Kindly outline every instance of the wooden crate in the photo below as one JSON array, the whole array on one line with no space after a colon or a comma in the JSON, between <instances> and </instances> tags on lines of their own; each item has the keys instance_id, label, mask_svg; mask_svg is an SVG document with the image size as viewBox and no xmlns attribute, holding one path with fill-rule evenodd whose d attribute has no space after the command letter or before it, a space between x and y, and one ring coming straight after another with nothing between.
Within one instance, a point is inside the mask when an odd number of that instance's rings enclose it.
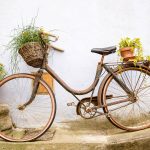
<instances>
[{"instance_id":1,"label":"wooden crate","mask_svg":"<svg viewBox=\"0 0 150 150\"><path fill-rule=\"evenodd\" d=\"M54 89L54 85L52 76L45 72L44 72L42 76L42 79L50 86L53 91ZM40 84L38 89L37 94L42 95L46 95L47 94L47 90Z\"/></svg>"}]
</instances>

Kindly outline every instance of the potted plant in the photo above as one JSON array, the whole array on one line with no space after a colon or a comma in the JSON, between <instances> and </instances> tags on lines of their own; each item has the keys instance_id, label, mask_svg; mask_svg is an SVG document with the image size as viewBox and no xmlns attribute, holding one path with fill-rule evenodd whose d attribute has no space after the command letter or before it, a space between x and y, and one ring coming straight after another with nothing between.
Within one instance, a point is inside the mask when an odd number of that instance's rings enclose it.
<instances>
[{"instance_id":1,"label":"potted plant","mask_svg":"<svg viewBox=\"0 0 150 150\"><path fill-rule=\"evenodd\" d=\"M1 80L6 76L6 72L4 68L4 65L0 63L0 80Z\"/></svg>"},{"instance_id":2,"label":"potted plant","mask_svg":"<svg viewBox=\"0 0 150 150\"><path fill-rule=\"evenodd\" d=\"M121 41L119 43L119 53L123 59L123 61L139 61L143 59L143 51L141 42L139 38L136 38L132 39L128 37L121 39Z\"/></svg>"},{"instance_id":3,"label":"potted plant","mask_svg":"<svg viewBox=\"0 0 150 150\"><path fill-rule=\"evenodd\" d=\"M12 70L15 71L16 71L17 67L19 61L18 56L20 54L28 65L35 67L39 67L42 65L43 61L43 59L44 49L43 49L41 37L39 33L44 29L42 29L34 26L34 24L30 24L30 25L22 27L23 28L18 27L15 31L10 42L9 43L7 49L8 47L11 51L11 58ZM49 44L50 42L48 36L44 36L44 43Z\"/></svg>"}]
</instances>

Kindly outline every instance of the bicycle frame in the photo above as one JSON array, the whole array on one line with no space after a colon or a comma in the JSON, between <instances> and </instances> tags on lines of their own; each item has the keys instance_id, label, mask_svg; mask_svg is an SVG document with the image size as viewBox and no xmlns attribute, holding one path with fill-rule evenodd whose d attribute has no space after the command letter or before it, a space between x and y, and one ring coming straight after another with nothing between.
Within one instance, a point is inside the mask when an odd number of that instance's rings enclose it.
<instances>
[{"instance_id":1,"label":"bicycle frame","mask_svg":"<svg viewBox=\"0 0 150 150\"><path fill-rule=\"evenodd\" d=\"M81 90L75 90L68 86L55 72L47 65L46 65L44 69L55 79L58 83L70 93L74 95L83 95L88 93L95 89L95 88L97 85L99 81L100 76L103 68L102 66L103 62L103 57L100 62L98 64L96 73L94 81L87 89Z\"/></svg>"},{"instance_id":2,"label":"bicycle frame","mask_svg":"<svg viewBox=\"0 0 150 150\"><path fill-rule=\"evenodd\" d=\"M69 92L74 95L83 95L88 93L95 89L95 88L97 85L99 81L101 73L102 73L103 67L108 73L112 74L116 82L124 89L127 94L132 94L132 93L126 85L117 77L109 67L105 64L103 64L104 56L102 56L101 61L98 63L97 68L97 69L94 81L87 89L83 90L75 90L71 88L56 74L48 65L47 63L46 66L42 69L45 69L59 84Z\"/></svg>"},{"instance_id":3,"label":"bicycle frame","mask_svg":"<svg viewBox=\"0 0 150 150\"><path fill-rule=\"evenodd\" d=\"M100 62L98 62L95 78L92 84L87 88L83 90L77 90L73 89L64 82L49 66L48 63L48 53L46 50L44 57L43 64L42 66L37 73L36 76L34 83L34 87L30 98L29 101L22 106L21 109L25 107L30 104L34 100L39 84L38 84L41 77L43 73L43 69L47 71L60 85L70 93L78 100L80 101L77 97L76 95L83 95L92 92L90 101L92 101L92 99L95 88L97 85L99 81L103 68L109 73L113 75L114 79L122 88L127 94L132 96L133 95L129 88L116 76L112 69L107 66L107 65L103 63L104 59L104 55L102 55ZM98 107L102 107L104 106L98 105Z\"/></svg>"}]
</instances>

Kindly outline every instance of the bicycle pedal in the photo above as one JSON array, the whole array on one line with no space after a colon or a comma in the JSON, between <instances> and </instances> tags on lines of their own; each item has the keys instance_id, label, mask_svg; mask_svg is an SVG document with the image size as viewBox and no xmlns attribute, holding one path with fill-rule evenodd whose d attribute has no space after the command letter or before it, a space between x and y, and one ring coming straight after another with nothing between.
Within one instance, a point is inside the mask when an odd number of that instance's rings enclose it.
<instances>
[{"instance_id":1,"label":"bicycle pedal","mask_svg":"<svg viewBox=\"0 0 150 150\"><path fill-rule=\"evenodd\" d=\"M67 103L67 106L76 106L74 102L69 102L71 103Z\"/></svg>"},{"instance_id":2,"label":"bicycle pedal","mask_svg":"<svg viewBox=\"0 0 150 150\"><path fill-rule=\"evenodd\" d=\"M106 95L106 99L112 99L113 97L113 95Z\"/></svg>"}]
</instances>

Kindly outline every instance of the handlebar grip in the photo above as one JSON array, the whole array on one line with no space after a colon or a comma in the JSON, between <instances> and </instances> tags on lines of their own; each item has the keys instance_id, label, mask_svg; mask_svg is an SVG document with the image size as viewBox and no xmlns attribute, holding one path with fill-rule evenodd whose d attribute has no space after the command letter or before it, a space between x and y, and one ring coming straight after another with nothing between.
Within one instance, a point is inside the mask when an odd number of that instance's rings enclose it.
<instances>
[{"instance_id":1,"label":"handlebar grip","mask_svg":"<svg viewBox=\"0 0 150 150\"><path fill-rule=\"evenodd\" d=\"M49 46L51 47L55 50L62 52L64 52L64 50L55 46L51 45Z\"/></svg>"}]
</instances>

